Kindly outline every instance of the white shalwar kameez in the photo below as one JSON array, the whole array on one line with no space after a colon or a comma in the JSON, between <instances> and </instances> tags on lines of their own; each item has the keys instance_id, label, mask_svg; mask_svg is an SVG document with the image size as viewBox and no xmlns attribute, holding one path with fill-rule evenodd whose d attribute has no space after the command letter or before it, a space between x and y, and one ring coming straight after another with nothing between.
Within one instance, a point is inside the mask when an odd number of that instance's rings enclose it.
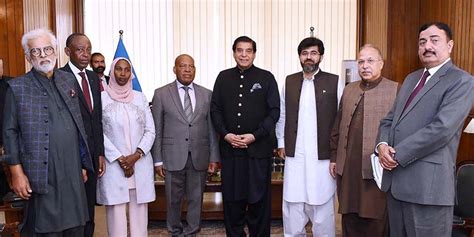
<instances>
[{"instance_id":1,"label":"white shalwar kameez","mask_svg":"<svg viewBox=\"0 0 474 237\"><path fill-rule=\"evenodd\" d=\"M306 236L305 225L311 219L313 235L320 237L326 236L331 237L335 237L334 196L336 188L336 183L329 172L329 160L318 160L317 124L316 103L313 79L304 79L302 85L299 106L297 136L294 157L286 157L284 169L283 204L283 220L285 236ZM284 148L285 106L285 89L284 85L281 94L281 113L280 118L276 126L276 133L278 140L278 148ZM318 116L324 116L323 113Z\"/></svg>"}]
</instances>

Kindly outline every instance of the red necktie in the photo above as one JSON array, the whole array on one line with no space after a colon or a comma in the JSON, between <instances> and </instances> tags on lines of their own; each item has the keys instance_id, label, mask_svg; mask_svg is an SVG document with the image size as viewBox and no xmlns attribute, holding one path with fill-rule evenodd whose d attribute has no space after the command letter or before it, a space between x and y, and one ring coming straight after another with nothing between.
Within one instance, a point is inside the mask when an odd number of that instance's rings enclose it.
<instances>
[{"instance_id":1,"label":"red necktie","mask_svg":"<svg viewBox=\"0 0 474 237\"><path fill-rule=\"evenodd\" d=\"M426 82L427 77L431 75L430 74L428 70L425 70L425 71L422 76L418 84L413 91L408 99L404 108L403 111L406 109L414 98L423 87Z\"/></svg>"},{"instance_id":2,"label":"red necktie","mask_svg":"<svg viewBox=\"0 0 474 237\"><path fill-rule=\"evenodd\" d=\"M89 112L92 112L92 106L90 94L89 89L89 84L85 76L85 74L86 73L82 72L77 73L81 76L82 80L81 85L82 83L82 89L85 100L87 105L89 109Z\"/></svg>"},{"instance_id":3,"label":"red necktie","mask_svg":"<svg viewBox=\"0 0 474 237\"><path fill-rule=\"evenodd\" d=\"M104 91L103 80L101 79L99 80L100 90L101 92Z\"/></svg>"}]
</instances>

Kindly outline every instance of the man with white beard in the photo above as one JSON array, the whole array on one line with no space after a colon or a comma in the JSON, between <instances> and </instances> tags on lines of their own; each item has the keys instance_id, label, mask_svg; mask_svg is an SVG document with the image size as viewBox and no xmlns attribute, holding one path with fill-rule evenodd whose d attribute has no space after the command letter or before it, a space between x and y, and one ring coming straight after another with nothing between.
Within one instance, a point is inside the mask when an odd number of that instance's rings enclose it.
<instances>
[{"instance_id":1,"label":"man with white beard","mask_svg":"<svg viewBox=\"0 0 474 237\"><path fill-rule=\"evenodd\" d=\"M337 90L338 84L338 76L320 70L319 65L323 58L324 52L324 44L319 38L309 37L301 41L297 50L303 71L288 76L281 91L280 102L280 117L276 127L276 134L278 141L278 148L277 153L279 157L286 158L285 162L283 196L283 220L285 236L306 236L305 226L310 219L312 223L312 231L314 236L335 237L334 200L334 196L336 187L335 182L328 171L330 162L330 135L337 112L338 106Z\"/></svg>"},{"instance_id":2,"label":"man with white beard","mask_svg":"<svg viewBox=\"0 0 474 237\"><path fill-rule=\"evenodd\" d=\"M9 166L12 176L12 188L14 192L26 201L24 218L20 226L20 236L65 236L82 237L88 216L85 188L83 183L87 180L86 169L92 170L92 163L87 145L85 141L86 135L79 107L79 102L75 86L75 79L72 74L54 69L57 57L56 52L56 38L49 30L39 29L23 34L22 43L26 58L33 68L26 74L9 81L9 87L6 93L4 113L4 129L3 133L5 149L5 158Z\"/></svg>"}]
</instances>

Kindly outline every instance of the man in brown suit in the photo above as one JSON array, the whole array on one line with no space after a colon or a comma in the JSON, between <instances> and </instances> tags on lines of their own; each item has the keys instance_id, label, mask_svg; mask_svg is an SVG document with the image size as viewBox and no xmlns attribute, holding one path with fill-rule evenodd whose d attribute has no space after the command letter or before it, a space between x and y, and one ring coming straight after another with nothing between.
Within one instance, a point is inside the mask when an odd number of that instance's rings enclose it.
<instances>
[{"instance_id":1,"label":"man in brown suit","mask_svg":"<svg viewBox=\"0 0 474 237\"><path fill-rule=\"evenodd\" d=\"M339 109L331 136L331 157L330 172L333 177L337 179L337 192L339 203L339 211L342 215L342 222L343 236L388 236L386 202L385 193L379 190L373 178L370 156L375 145L379 122L387 114L394 102L397 92L398 84L381 76L381 72L384 63L379 49L372 45L364 45L360 50L358 61L359 74L362 80L348 84L344 90Z\"/></svg>"}]
</instances>

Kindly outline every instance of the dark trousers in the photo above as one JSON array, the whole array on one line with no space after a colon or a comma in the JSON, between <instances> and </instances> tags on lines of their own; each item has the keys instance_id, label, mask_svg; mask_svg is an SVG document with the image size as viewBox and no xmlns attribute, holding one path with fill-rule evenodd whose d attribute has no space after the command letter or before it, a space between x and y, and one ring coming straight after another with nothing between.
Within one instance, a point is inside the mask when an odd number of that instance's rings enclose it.
<instances>
[{"instance_id":1,"label":"dark trousers","mask_svg":"<svg viewBox=\"0 0 474 237\"><path fill-rule=\"evenodd\" d=\"M95 219L95 211L96 197L97 175L93 172L87 171L88 179L86 183L85 184L85 189L86 193L88 210L89 214L89 221L87 221L85 226L84 229L84 237L93 237L94 230L95 226L94 217Z\"/></svg>"},{"instance_id":2,"label":"dark trousers","mask_svg":"<svg viewBox=\"0 0 474 237\"><path fill-rule=\"evenodd\" d=\"M387 218L381 219L383 220L378 219L366 218L361 217L356 213L351 213L347 214L342 214L342 231L344 237L388 237L388 227Z\"/></svg>"},{"instance_id":3,"label":"dark trousers","mask_svg":"<svg viewBox=\"0 0 474 237\"><path fill-rule=\"evenodd\" d=\"M84 235L84 226L78 226L80 227L76 227L65 230L61 232L47 233L33 233L31 229L25 228L21 231L21 236L24 237L83 237Z\"/></svg>"},{"instance_id":4,"label":"dark trousers","mask_svg":"<svg viewBox=\"0 0 474 237\"><path fill-rule=\"evenodd\" d=\"M425 205L401 201L394 198L390 190L387 193L387 203L389 219L390 232L390 236L401 237L429 237L433 236L442 237L450 237L452 230L453 210L453 206L445 206Z\"/></svg>"},{"instance_id":5,"label":"dark trousers","mask_svg":"<svg viewBox=\"0 0 474 237\"><path fill-rule=\"evenodd\" d=\"M247 200L235 201L226 201L224 198L224 222L226 230L226 235L231 237L246 236L244 229L246 223L248 226L250 237L255 237L270 236L271 207L271 195L268 189L258 203L248 203Z\"/></svg>"}]
</instances>

